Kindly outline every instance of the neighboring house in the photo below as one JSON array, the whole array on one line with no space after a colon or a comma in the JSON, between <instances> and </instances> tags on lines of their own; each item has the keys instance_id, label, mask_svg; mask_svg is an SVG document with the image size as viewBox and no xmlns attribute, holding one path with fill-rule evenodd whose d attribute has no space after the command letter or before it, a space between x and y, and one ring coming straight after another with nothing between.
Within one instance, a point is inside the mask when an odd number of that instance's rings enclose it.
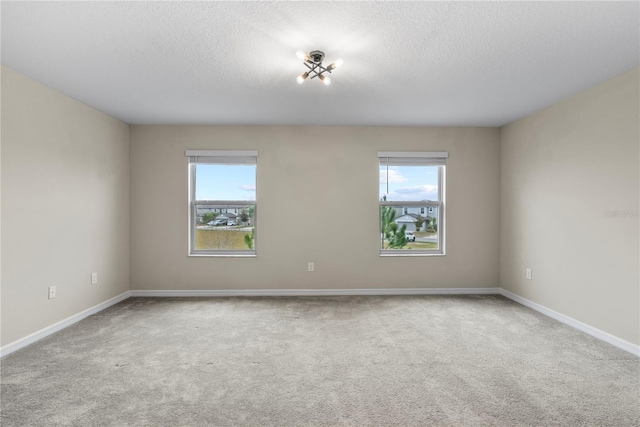
<instances>
[{"instance_id":1,"label":"neighboring house","mask_svg":"<svg viewBox=\"0 0 640 427\"><path fill-rule=\"evenodd\" d=\"M399 227L406 225L406 231L410 232L421 231L426 230L426 221L421 230L416 230L415 222L420 215L414 214L407 214L396 217L395 221Z\"/></svg>"},{"instance_id":2,"label":"neighboring house","mask_svg":"<svg viewBox=\"0 0 640 427\"><path fill-rule=\"evenodd\" d=\"M213 212L223 214L233 214L238 215L242 210L242 208L227 208L211 207L207 205L197 205L197 214L199 218L206 213Z\"/></svg>"},{"instance_id":3,"label":"neighboring house","mask_svg":"<svg viewBox=\"0 0 640 427\"><path fill-rule=\"evenodd\" d=\"M428 206L422 207L399 207L395 208L396 214L395 222L400 226L405 225L407 226L406 231L410 232L421 231L426 231L428 222L428 218L437 218L438 213L437 211L438 207ZM420 216L424 221L424 222L420 230L416 230L415 223Z\"/></svg>"},{"instance_id":4,"label":"neighboring house","mask_svg":"<svg viewBox=\"0 0 640 427\"><path fill-rule=\"evenodd\" d=\"M197 206L197 222L202 223L203 216L207 213L214 212L219 214L215 219L220 219L233 220L237 222L237 215L231 211L239 211L240 209L231 208L227 209L223 208L212 208L205 206Z\"/></svg>"},{"instance_id":5,"label":"neighboring house","mask_svg":"<svg viewBox=\"0 0 640 427\"><path fill-rule=\"evenodd\" d=\"M437 207L429 206L418 207L412 206L414 207L399 207L395 208L396 212L396 217L399 217L403 215L412 214L418 215L424 218L428 216L433 217L437 217Z\"/></svg>"},{"instance_id":6,"label":"neighboring house","mask_svg":"<svg viewBox=\"0 0 640 427\"><path fill-rule=\"evenodd\" d=\"M236 215L240 213L242 209L243 208L222 208L218 210L223 213L234 214Z\"/></svg>"}]
</instances>

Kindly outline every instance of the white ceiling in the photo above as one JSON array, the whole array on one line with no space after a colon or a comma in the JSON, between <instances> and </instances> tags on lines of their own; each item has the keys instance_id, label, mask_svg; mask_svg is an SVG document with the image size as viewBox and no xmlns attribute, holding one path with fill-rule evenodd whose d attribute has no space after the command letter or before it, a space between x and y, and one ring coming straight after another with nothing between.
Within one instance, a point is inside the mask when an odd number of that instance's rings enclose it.
<instances>
[{"instance_id":1,"label":"white ceiling","mask_svg":"<svg viewBox=\"0 0 640 427\"><path fill-rule=\"evenodd\" d=\"M9 2L1 2L2 64L130 124L270 124L500 126L538 110L567 96L639 66L640 52L640 2L625 2ZM315 79L298 86L294 79L306 69L294 53L299 49L306 51L320 49L326 53L325 64L341 57L345 64L332 73L333 84L327 88Z\"/></svg>"}]
</instances>

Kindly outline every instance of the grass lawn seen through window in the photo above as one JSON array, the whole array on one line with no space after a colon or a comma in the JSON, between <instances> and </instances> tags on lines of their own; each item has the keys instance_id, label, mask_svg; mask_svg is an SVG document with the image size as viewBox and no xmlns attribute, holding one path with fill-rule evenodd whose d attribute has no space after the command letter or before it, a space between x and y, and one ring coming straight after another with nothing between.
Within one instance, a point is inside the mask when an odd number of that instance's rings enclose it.
<instances>
[{"instance_id":1,"label":"grass lawn seen through window","mask_svg":"<svg viewBox=\"0 0 640 427\"><path fill-rule=\"evenodd\" d=\"M249 250L249 249L244 240L244 236L251 232L245 228L243 229L210 229L196 228L196 235L195 248L198 250L207 250L211 249L216 250Z\"/></svg>"}]
</instances>

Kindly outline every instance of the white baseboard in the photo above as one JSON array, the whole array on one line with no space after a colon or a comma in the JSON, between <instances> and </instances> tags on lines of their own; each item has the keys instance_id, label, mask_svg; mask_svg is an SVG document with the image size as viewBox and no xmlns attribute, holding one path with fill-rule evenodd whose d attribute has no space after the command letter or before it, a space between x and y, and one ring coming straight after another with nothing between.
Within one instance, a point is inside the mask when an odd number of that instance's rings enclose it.
<instances>
[{"instance_id":1,"label":"white baseboard","mask_svg":"<svg viewBox=\"0 0 640 427\"><path fill-rule=\"evenodd\" d=\"M119 295L60 321L42 329L25 337L8 344L0 348L0 357L3 357L56 332L57 332L89 316L99 312L130 297L132 291L127 291Z\"/></svg>"},{"instance_id":2,"label":"white baseboard","mask_svg":"<svg viewBox=\"0 0 640 427\"><path fill-rule=\"evenodd\" d=\"M357 289L271 289L257 290L253 289L239 290L131 290L131 297L218 297L241 296L356 296L360 295L364 296L387 295L457 295L490 294L500 294L499 288L495 287L488 288L379 288Z\"/></svg>"},{"instance_id":3,"label":"white baseboard","mask_svg":"<svg viewBox=\"0 0 640 427\"><path fill-rule=\"evenodd\" d=\"M640 346L627 341L603 331L577 320L548 308L518 295L502 288L498 288L500 294L514 301L532 309L592 336L628 352L640 357Z\"/></svg>"}]
</instances>

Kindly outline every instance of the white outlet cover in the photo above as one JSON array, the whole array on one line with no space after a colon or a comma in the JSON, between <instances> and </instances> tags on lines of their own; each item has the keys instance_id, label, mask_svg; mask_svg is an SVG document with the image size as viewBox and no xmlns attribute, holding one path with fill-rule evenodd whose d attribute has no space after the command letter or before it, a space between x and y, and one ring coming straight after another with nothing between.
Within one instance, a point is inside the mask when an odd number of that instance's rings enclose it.
<instances>
[{"instance_id":1,"label":"white outlet cover","mask_svg":"<svg viewBox=\"0 0 640 427\"><path fill-rule=\"evenodd\" d=\"M98 280L97 273L92 273L91 278L91 284L97 284Z\"/></svg>"}]
</instances>

